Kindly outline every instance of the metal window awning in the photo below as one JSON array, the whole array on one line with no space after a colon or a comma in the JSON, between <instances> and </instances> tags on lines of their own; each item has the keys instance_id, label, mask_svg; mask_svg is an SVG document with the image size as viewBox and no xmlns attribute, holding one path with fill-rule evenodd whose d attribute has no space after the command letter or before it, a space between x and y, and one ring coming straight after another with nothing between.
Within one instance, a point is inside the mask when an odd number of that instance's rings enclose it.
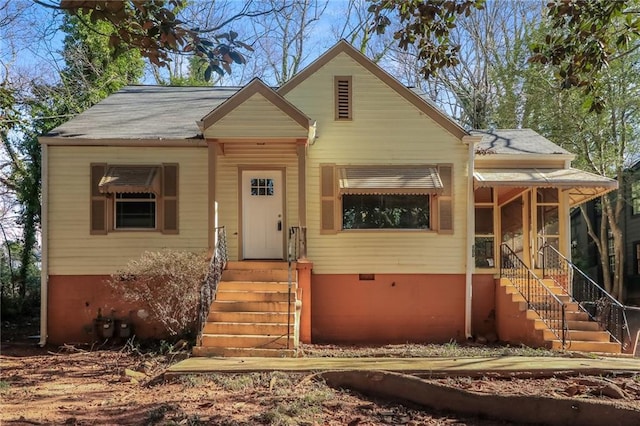
<instances>
[{"instance_id":1,"label":"metal window awning","mask_svg":"<svg viewBox=\"0 0 640 426\"><path fill-rule=\"evenodd\" d=\"M440 193L444 188L436 167L412 166L393 167L389 166L351 166L338 168L339 184L339 190L341 194L365 195L374 194L419 195Z\"/></svg>"},{"instance_id":2,"label":"metal window awning","mask_svg":"<svg viewBox=\"0 0 640 426\"><path fill-rule=\"evenodd\" d=\"M153 193L159 196L161 191L159 167L149 166L112 166L107 169L105 174L101 179L98 186L101 193Z\"/></svg>"},{"instance_id":3,"label":"metal window awning","mask_svg":"<svg viewBox=\"0 0 640 426\"><path fill-rule=\"evenodd\" d=\"M476 188L483 187L516 187L527 188L531 187L540 188L558 188L569 193L570 205L573 206L588 201L618 188L618 181L609 178L573 168L561 169L532 169L483 169L474 171L474 183Z\"/></svg>"}]
</instances>

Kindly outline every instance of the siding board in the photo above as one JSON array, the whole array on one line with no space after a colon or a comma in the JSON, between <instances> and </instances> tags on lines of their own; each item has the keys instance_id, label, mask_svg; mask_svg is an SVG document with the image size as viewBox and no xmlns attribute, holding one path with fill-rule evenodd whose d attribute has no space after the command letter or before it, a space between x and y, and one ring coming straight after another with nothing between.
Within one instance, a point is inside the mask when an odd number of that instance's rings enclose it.
<instances>
[{"instance_id":1,"label":"siding board","mask_svg":"<svg viewBox=\"0 0 640 426\"><path fill-rule=\"evenodd\" d=\"M145 251L171 249L205 252L207 248L207 163L206 148L78 147L50 146L49 151L49 274L54 275L108 275L123 267L129 260L137 258ZM180 168L179 189L179 235L166 235L153 231L117 231L104 235L89 235L90 203L90 164L98 162L116 164L157 164L172 162L188 165Z\"/></svg>"},{"instance_id":2,"label":"siding board","mask_svg":"<svg viewBox=\"0 0 640 426\"><path fill-rule=\"evenodd\" d=\"M309 149L307 162L308 256L314 263L314 273L324 274L357 273L465 273L466 220L467 146L346 55L341 54L285 95L286 99L317 121L319 138ZM453 233L446 234L424 231L341 231L334 235L323 235L320 231L321 207L320 180L320 164L327 163L342 165L385 165L449 163L453 165ZM332 89L335 76L353 76L353 88L352 99L354 111L353 121L335 121L334 116L334 95Z\"/></svg>"}]
</instances>

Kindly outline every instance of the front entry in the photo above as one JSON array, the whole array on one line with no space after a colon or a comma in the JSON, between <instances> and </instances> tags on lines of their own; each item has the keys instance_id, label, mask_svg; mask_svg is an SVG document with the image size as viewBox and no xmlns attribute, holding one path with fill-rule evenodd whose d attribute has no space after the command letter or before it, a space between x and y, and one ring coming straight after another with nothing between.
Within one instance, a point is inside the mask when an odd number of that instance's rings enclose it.
<instances>
[{"instance_id":1,"label":"front entry","mask_svg":"<svg viewBox=\"0 0 640 426\"><path fill-rule=\"evenodd\" d=\"M242 185L242 259L283 259L284 247L284 182L282 170L243 170L241 175Z\"/></svg>"}]
</instances>

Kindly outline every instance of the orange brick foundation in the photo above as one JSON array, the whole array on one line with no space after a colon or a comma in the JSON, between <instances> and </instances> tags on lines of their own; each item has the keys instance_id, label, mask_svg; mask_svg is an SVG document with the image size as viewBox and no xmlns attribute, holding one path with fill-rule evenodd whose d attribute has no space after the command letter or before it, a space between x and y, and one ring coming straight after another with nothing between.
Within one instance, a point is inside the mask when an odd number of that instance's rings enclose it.
<instances>
[{"instance_id":1,"label":"orange brick foundation","mask_svg":"<svg viewBox=\"0 0 640 426\"><path fill-rule=\"evenodd\" d=\"M48 294L48 343L60 345L66 343L85 343L100 340L95 331L93 323L99 312L104 316L111 316L128 319L133 325L136 336L143 339L153 337L162 337L161 332L162 328L145 317L146 312L139 307L124 301L117 295L115 290L105 282L110 276L50 276Z\"/></svg>"},{"instance_id":2,"label":"orange brick foundation","mask_svg":"<svg viewBox=\"0 0 640 426\"><path fill-rule=\"evenodd\" d=\"M377 274L370 280L361 280L358 274L323 275L312 274L306 266L302 272L307 275L302 290L303 308L301 324L301 341L317 343L364 343L447 342L453 339L460 341L465 339L464 328L465 275ZM103 315L129 319L132 323L138 338L162 338L161 327L145 317L145 311L140 307L121 300L116 291L105 282L110 276L49 276L48 308L48 342L54 344L99 341L92 323L100 311ZM472 326L474 335L496 333L495 316L495 283L492 275L474 275L473 282Z\"/></svg>"},{"instance_id":3,"label":"orange brick foundation","mask_svg":"<svg viewBox=\"0 0 640 426\"><path fill-rule=\"evenodd\" d=\"M311 317L312 339L313 343L365 343L446 342L453 340L464 341L465 275L382 274L366 277L355 274L311 274ZM485 332L495 331L493 318L494 302L494 284L492 276L479 276L474 279L474 323Z\"/></svg>"}]
</instances>

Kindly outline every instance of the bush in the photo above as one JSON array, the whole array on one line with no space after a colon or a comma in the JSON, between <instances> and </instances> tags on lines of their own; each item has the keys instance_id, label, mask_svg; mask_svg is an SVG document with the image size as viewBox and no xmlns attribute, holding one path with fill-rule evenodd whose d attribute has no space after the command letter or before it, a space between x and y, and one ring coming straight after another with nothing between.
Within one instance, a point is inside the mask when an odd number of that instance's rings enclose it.
<instances>
[{"instance_id":1,"label":"bush","mask_svg":"<svg viewBox=\"0 0 640 426\"><path fill-rule=\"evenodd\" d=\"M157 321L165 327L165 331L171 336L179 336L188 334L193 331L197 320L200 288L205 277L208 265L206 256L189 252L168 250L160 252L144 252L140 259L130 261L125 268L113 275L110 280L111 286L119 292L125 300L143 305L149 310L149 319Z\"/></svg>"}]
</instances>

